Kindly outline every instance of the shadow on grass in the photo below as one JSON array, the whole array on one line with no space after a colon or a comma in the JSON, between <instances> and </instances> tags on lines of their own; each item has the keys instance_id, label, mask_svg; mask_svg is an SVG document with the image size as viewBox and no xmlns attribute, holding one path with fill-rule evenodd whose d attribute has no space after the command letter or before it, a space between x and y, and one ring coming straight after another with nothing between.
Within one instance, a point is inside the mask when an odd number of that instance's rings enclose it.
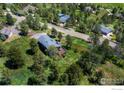
<instances>
[{"instance_id":1,"label":"shadow on grass","mask_svg":"<svg viewBox=\"0 0 124 93\"><path fill-rule=\"evenodd\" d=\"M9 61L6 61L6 63L4 63L5 66L10 69L18 69L18 65L14 64L11 60L7 60Z\"/></svg>"},{"instance_id":2,"label":"shadow on grass","mask_svg":"<svg viewBox=\"0 0 124 93\"><path fill-rule=\"evenodd\" d=\"M27 49L29 50L26 50L26 54L30 55L34 55L34 52L33 54L31 49Z\"/></svg>"}]
</instances>

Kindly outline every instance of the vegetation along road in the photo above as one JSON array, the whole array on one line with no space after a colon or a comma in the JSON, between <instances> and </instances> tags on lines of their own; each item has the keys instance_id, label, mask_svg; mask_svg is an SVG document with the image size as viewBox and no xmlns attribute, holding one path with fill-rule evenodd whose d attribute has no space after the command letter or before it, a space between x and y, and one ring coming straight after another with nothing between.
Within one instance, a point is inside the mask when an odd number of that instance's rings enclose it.
<instances>
[{"instance_id":1,"label":"vegetation along road","mask_svg":"<svg viewBox=\"0 0 124 93\"><path fill-rule=\"evenodd\" d=\"M90 36L89 35L77 32L76 32L72 29L66 29L62 27L60 27L50 23L48 23L48 28L50 29L54 28L59 32L61 32L65 34L66 35L68 35L76 37L84 40L88 42L90 40ZM9 12L13 17L14 18L17 20L14 26L12 27L14 28L22 21L26 18L24 17L20 17L15 15L10 12ZM117 44L111 41L109 41L109 44L113 49ZM100 40L101 44L103 42L105 38L101 37Z\"/></svg>"}]
</instances>

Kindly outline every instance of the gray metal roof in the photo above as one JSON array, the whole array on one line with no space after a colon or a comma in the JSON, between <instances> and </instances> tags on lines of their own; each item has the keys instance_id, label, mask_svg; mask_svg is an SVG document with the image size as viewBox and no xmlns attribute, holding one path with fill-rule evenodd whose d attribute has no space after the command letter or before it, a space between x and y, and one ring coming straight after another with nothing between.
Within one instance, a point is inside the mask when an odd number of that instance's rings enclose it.
<instances>
[{"instance_id":1,"label":"gray metal roof","mask_svg":"<svg viewBox=\"0 0 124 93\"><path fill-rule=\"evenodd\" d=\"M3 28L0 32L1 33L5 35L10 35L11 33L15 34L19 34L21 32L16 29L5 28L7 27Z\"/></svg>"},{"instance_id":2,"label":"gray metal roof","mask_svg":"<svg viewBox=\"0 0 124 93\"><path fill-rule=\"evenodd\" d=\"M11 30L6 28L2 29L0 33L1 33L8 36L11 34Z\"/></svg>"},{"instance_id":3,"label":"gray metal roof","mask_svg":"<svg viewBox=\"0 0 124 93\"><path fill-rule=\"evenodd\" d=\"M69 15L59 14L58 14L60 22L64 22L63 23L67 22L70 18L70 16Z\"/></svg>"},{"instance_id":4,"label":"gray metal roof","mask_svg":"<svg viewBox=\"0 0 124 93\"><path fill-rule=\"evenodd\" d=\"M61 47L61 46L60 42L58 42L51 38L47 35L42 35L41 37L40 35L39 41L38 39L39 43L40 43L46 48L48 48L50 46Z\"/></svg>"},{"instance_id":5,"label":"gray metal roof","mask_svg":"<svg viewBox=\"0 0 124 93\"><path fill-rule=\"evenodd\" d=\"M108 27L103 26L105 25L100 25L100 30L103 34L107 34L113 31L112 30L112 29Z\"/></svg>"}]
</instances>

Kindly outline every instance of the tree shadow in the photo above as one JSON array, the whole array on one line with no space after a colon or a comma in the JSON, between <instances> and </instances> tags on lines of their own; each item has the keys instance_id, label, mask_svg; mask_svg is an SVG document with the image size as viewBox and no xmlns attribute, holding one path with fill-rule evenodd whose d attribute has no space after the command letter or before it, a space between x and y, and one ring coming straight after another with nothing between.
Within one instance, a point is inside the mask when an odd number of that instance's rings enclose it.
<instances>
[{"instance_id":1,"label":"tree shadow","mask_svg":"<svg viewBox=\"0 0 124 93\"><path fill-rule=\"evenodd\" d=\"M19 67L10 60L7 60L6 63L4 63L5 66L10 69L17 69Z\"/></svg>"},{"instance_id":2,"label":"tree shadow","mask_svg":"<svg viewBox=\"0 0 124 93\"><path fill-rule=\"evenodd\" d=\"M26 54L31 55L35 54L34 53L33 54L31 49L27 49L29 50L26 50Z\"/></svg>"}]
</instances>

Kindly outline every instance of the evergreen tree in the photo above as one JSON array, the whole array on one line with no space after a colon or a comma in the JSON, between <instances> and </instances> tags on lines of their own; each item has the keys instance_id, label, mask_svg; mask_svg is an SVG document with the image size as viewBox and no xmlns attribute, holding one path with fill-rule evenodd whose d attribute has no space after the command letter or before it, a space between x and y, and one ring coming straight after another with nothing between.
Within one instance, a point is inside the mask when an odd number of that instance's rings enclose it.
<instances>
[{"instance_id":1,"label":"evergreen tree","mask_svg":"<svg viewBox=\"0 0 124 93\"><path fill-rule=\"evenodd\" d=\"M10 14L8 12L6 16L6 21L8 25L14 25L14 20Z\"/></svg>"},{"instance_id":2,"label":"evergreen tree","mask_svg":"<svg viewBox=\"0 0 124 93\"><path fill-rule=\"evenodd\" d=\"M4 47L2 43L0 43L0 57L4 57L6 54L6 49Z\"/></svg>"},{"instance_id":3,"label":"evergreen tree","mask_svg":"<svg viewBox=\"0 0 124 93\"><path fill-rule=\"evenodd\" d=\"M54 37L58 36L57 35L57 30L54 28L52 28L51 32L51 36Z\"/></svg>"},{"instance_id":4,"label":"evergreen tree","mask_svg":"<svg viewBox=\"0 0 124 93\"><path fill-rule=\"evenodd\" d=\"M35 54L38 50L38 45L36 40L35 39L31 39L30 44L31 50L31 54Z\"/></svg>"},{"instance_id":5,"label":"evergreen tree","mask_svg":"<svg viewBox=\"0 0 124 93\"><path fill-rule=\"evenodd\" d=\"M80 85L81 79L82 81L83 74L81 69L79 65L75 64L73 64L67 69L66 73L68 76L68 81L69 79L68 84L69 85ZM67 77L66 76L66 78L67 78Z\"/></svg>"},{"instance_id":6,"label":"evergreen tree","mask_svg":"<svg viewBox=\"0 0 124 93\"><path fill-rule=\"evenodd\" d=\"M71 48L72 44L72 39L70 35L67 35L66 38L66 46L67 48Z\"/></svg>"},{"instance_id":7,"label":"evergreen tree","mask_svg":"<svg viewBox=\"0 0 124 93\"><path fill-rule=\"evenodd\" d=\"M19 47L15 46L11 46L8 52L8 60L6 64L6 66L7 66L12 69L16 69L22 67L24 65L25 59L21 49Z\"/></svg>"},{"instance_id":8,"label":"evergreen tree","mask_svg":"<svg viewBox=\"0 0 124 93\"><path fill-rule=\"evenodd\" d=\"M29 28L27 24L25 24L27 23L23 21L20 25L21 29L20 28L22 35L27 36Z\"/></svg>"},{"instance_id":9,"label":"evergreen tree","mask_svg":"<svg viewBox=\"0 0 124 93\"><path fill-rule=\"evenodd\" d=\"M33 24L33 28L31 29L38 30L41 28L40 19L39 15L36 14L34 17L35 17L34 20Z\"/></svg>"},{"instance_id":10,"label":"evergreen tree","mask_svg":"<svg viewBox=\"0 0 124 93\"><path fill-rule=\"evenodd\" d=\"M57 81L59 76L59 74L57 68L55 64L51 64L50 68L51 72L49 76L48 77L48 84L53 84L55 80L56 81Z\"/></svg>"},{"instance_id":11,"label":"evergreen tree","mask_svg":"<svg viewBox=\"0 0 124 93\"><path fill-rule=\"evenodd\" d=\"M42 51L37 51L34 55L33 57L34 63L30 68L31 70L35 75L29 78L27 83L29 84L27 85L43 85L47 83L47 78L44 71L45 71L44 65L45 61L45 57L44 59L45 56L40 52Z\"/></svg>"}]
</instances>

